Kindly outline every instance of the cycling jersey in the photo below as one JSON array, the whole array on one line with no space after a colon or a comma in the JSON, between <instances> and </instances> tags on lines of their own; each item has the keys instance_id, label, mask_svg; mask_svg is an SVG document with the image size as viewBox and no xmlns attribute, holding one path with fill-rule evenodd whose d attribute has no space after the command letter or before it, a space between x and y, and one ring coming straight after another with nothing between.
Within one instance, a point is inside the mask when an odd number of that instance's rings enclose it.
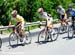
<instances>
[{"instance_id":1,"label":"cycling jersey","mask_svg":"<svg viewBox=\"0 0 75 55\"><path fill-rule=\"evenodd\" d=\"M57 9L57 11L60 15L59 19L63 19L65 16L65 11L62 7L61 11L60 9Z\"/></svg>"},{"instance_id":2,"label":"cycling jersey","mask_svg":"<svg viewBox=\"0 0 75 55\"><path fill-rule=\"evenodd\" d=\"M22 26L21 24L23 30L24 28L24 18L22 16L18 15L17 14L16 18L12 18L12 20L16 20L17 23L22 22ZM11 22L10 23L11 25Z\"/></svg>"},{"instance_id":3,"label":"cycling jersey","mask_svg":"<svg viewBox=\"0 0 75 55\"><path fill-rule=\"evenodd\" d=\"M65 14L65 10L62 8L61 10L57 9L57 11L60 15L64 15Z\"/></svg>"},{"instance_id":4,"label":"cycling jersey","mask_svg":"<svg viewBox=\"0 0 75 55\"><path fill-rule=\"evenodd\" d=\"M39 15L39 18L44 19L48 18L48 21L49 19L52 23L53 20L54 19L45 12L44 11L42 15Z\"/></svg>"},{"instance_id":5,"label":"cycling jersey","mask_svg":"<svg viewBox=\"0 0 75 55\"><path fill-rule=\"evenodd\" d=\"M70 14L72 17L72 21L74 21L75 19L75 9L70 10L72 11L67 10L67 14Z\"/></svg>"},{"instance_id":6,"label":"cycling jersey","mask_svg":"<svg viewBox=\"0 0 75 55\"><path fill-rule=\"evenodd\" d=\"M45 12L44 11L42 15L39 15L39 18L44 19L46 19L46 23L45 26L50 27L52 27L53 18L50 16L52 15L50 15Z\"/></svg>"},{"instance_id":7,"label":"cycling jersey","mask_svg":"<svg viewBox=\"0 0 75 55\"><path fill-rule=\"evenodd\" d=\"M22 16L18 15L17 14L16 21L18 22L22 22L24 25L24 18Z\"/></svg>"},{"instance_id":8,"label":"cycling jersey","mask_svg":"<svg viewBox=\"0 0 75 55\"><path fill-rule=\"evenodd\" d=\"M70 16L75 16L75 9L72 9L72 11L67 11L72 15Z\"/></svg>"}]
</instances>

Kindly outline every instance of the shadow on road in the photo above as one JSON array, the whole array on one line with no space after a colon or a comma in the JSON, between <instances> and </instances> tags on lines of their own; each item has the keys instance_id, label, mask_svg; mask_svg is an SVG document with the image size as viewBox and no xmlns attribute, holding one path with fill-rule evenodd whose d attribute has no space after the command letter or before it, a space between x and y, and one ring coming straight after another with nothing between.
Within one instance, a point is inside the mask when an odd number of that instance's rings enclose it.
<instances>
[{"instance_id":1,"label":"shadow on road","mask_svg":"<svg viewBox=\"0 0 75 55\"><path fill-rule=\"evenodd\" d=\"M38 41L34 43L37 43L40 45L43 44L46 44L50 42L54 42L52 41L40 41L38 42Z\"/></svg>"},{"instance_id":2,"label":"shadow on road","mask_svg":"<svg viewBox=\"0 0 75 55\"><path fill-rule=\"evenodd\" d=\"M66 36L68 37L63 37L63 39L70 40L74 38L75 38L75 36Z\"/></svg>"},{"instance_id":3,"label":"shadow on road","mask_svg":"<svg viewBox=\"0 0 75 55\"><path fill-rule=\"evenodd\" d=\"M14 44L16 45L11 45L11 48L15 48L19 46L24 46L24 44Z\"/></svg>"}]
</instances>

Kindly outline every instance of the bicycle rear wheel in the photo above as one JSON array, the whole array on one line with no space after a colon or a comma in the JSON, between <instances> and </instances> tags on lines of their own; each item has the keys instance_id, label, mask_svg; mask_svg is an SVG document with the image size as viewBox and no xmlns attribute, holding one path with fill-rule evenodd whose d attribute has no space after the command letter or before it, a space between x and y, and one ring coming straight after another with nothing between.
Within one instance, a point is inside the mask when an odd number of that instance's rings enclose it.
<instances>
[{"instance_id":1,"label":"bicycle rear wheel","mask_svg":"<svg viewBox=\"0 0 75 55\"><path fill-rule=\"evenodd\" d=\"M59 30L58 30L60 34L62 34L67 33L68 29L68 25L66 25L59 27Z\"/></svg>"},{"instance_id":2,"label":"bicycle rear wheel","mask_svg":"<svg viewBox=\"0 0 75 55\"><path fill-rule=\"evenodd\" d=\"M18 43L18 37L14 32L10 34L9 39L9 45L11 46L19 44Z\"/></svg>"},{"instance_id":3,"label":"bicycle rear wheel","mask_svg":"<svg viewBox=\"0 0 75 55\"><path fill-rule=\"evenodd\" d=\"M0 37L0 49L2 46L2 41Z\"/></svg>"}]
</instances>

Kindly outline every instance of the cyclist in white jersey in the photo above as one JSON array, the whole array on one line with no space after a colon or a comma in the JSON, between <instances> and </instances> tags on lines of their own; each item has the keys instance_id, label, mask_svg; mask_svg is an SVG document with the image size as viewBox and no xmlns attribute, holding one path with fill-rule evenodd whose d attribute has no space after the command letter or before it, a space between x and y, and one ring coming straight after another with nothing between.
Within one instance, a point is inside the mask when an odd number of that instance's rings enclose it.
<instances>
[{"instance_id":1,"label":"cyclist in white jersey","mask_svg":"<svg viewBox=\"0 0 75 55\"><path fill-rule=\"evenodd\" d=\"M57 13L59 14L59 20L61 24L61 27L65 22L65 24L69 24L67 22L67 17L66 13L64 9L60 4L57 9Z\"/></svg>"},{"instance_id":2,"label":"cyclist in white jersey","mask_svg":"<svg viewBox=\"0 0 75 55\"><path fill-rule=\"evenodd\" d=\"M40 20L46 20L46 25L50 30L53 26L53 19L51 15L46 12L44 12L43 8L39 8L38 11Z\"/></svg>"}]
</instances>

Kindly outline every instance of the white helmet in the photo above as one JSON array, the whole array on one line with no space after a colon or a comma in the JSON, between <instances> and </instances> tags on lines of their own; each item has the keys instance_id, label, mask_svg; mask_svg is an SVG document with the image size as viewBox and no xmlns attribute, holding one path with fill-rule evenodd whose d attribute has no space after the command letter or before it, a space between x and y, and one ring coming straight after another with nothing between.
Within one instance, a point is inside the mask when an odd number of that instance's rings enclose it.
<instances>
[{"instance_id":1,"label":"white helmet","mask_svg":"<svg viewBox=\"0 0 75 55\"><path fill-rule=\"evenodd\" d=\"M38 11L39 12L43 11L43 8L39 8Z\"/></svg>"},{"instance_id":2,"label":"white helmet","mask_svg":"<svg viewBox=\"0 0 75 55\"><path fill-rule=\"evenodd\" d=\"M14 15L12 14L17 14L17 10L13 10L11 14Z\"/></svg>"},{"instance_id":3,"label":"white helmet","mask_svg":"<svg viewBox=\"0 0 75 55\"><path fill-rule=\"evenodd\" d=\"M57 7L62 9L62 6L60 5Z\"/></svg>"}]
</instances>

